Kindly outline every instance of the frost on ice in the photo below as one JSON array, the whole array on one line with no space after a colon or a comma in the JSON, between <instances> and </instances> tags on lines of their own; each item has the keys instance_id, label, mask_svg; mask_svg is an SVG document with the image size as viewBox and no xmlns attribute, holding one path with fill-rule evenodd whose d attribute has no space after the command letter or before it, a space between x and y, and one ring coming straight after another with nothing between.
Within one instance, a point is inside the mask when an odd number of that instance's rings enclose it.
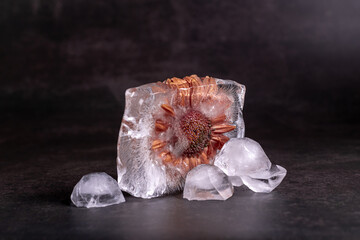
<instances>
[{"instance_id":1,"label":"frost on ice","mask_svg":"<svg viewBox=\"0 0 360 240\"><path fill-rule=\"evenodd\" d=\"M226 174L217 167L212 165L208 165L202 164L191 170L187 175L184 188L183 197L189 200L225 200L232 196L234 191L233 187Z\"/></svg>"},{"instance_id":2,"label":"frost on ice","mask_svg":"<svg viewBox=\"0 0 360 240\"><path fill-rule=\"evenodd\" d=\"M281 183L287 172L286 169L278 165L272 164L259 143L249 138L233 138L228 141L216 157L214 164L224 171L229 177L234 186L239 186L243 184L245 185L255 192L270 192L274 189Z\"/></svg>"},{"instance_id":3,"label":"frost on ice","mask_svg":"<svg viewBox=\"0 0 360 240\"><path fill-rule=\"evenodd\" d=\"M81 179L75 186L71 195L71 200L75 206L80 207L92 208L95 207L105 207L111 205L120 203L125 201L124 197L115 179L103 172L98 173L91 173L84 176Z\"/></svg>"}]
</instances>

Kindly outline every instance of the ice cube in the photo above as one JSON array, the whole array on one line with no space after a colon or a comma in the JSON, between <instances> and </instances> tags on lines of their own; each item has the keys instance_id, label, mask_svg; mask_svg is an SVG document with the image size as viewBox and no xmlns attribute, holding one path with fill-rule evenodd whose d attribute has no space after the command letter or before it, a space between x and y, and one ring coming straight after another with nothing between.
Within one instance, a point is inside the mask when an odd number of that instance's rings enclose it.
<instances>
[{"instance_id":1,"label":"ice cube","mask_svg":"<svg viewBox=\"0 0 360 240\"><path fill-rule=\"evenodd\" d=\"M234 186L239 186L243 184L245 185L255 192L270 192L278 186L286 175L286 169L278 165L274 165L272 164L259 143L249 138L232 138L224 145L222 149L216 157L214 165L218 166L224 173L228 175Z\"/></svg>"},{"instance_id":2,"label":"ice cube","mask_svg":"<svg viewBox=\"0 0 360 240\"><path fill-rule=\"evenodd\" d=\"M126 104L119 134L117 164L118 182L121 189L136 197L151 198L178 191L183 189L186 175L188 171L200 164L213 164L215 155L229 138L244 136L244 123L242 115L242 110L244 102L245 86L230 80L224 80L208 77L202 78L192 75L183 79L172 78L162 82L152 83L129 89L125 92Z\"/></svg>"},{"instance_id":3,"label":"ice cube","mask_svg":"<svg viewBox=\"0 0 360 240\"><path fill-rule=\"evenodd\" d=\"M75 186L71 195L71 200L75 206L80 207L92 208L95 207L105 207L111 205L120 203L125 201L124 197L118 185L117 181L107 174L103 172L96 173L91 173L84 176L81 179Z\"/></svg>"},{"instance_id":4,"label":"ice cube","mask_svg":"<svg viewBox=\"0 0 360 240\"><path fill-rule=\"evenodd\" d=\"M256 192L261 192L268 193L272 191L274 189L281 183L287 172L285 168L281 167L282 166L272 164L271 168L269 170L251 174L248 176L242 176L241 178L244 184L253 191Z\"/></svg>"},{"instance_id":5,"label":"ice cube","mask_svg":"<svg viewBox=\"0 0 360 240\"><path fill-rule=\"evenodd\" d=\"M225 200L231 197L234 191L233 187L226 174L217 167L212 165L201 164L195 168L188 172L186 179L183 193L183 197L189 200Z\"/></svg>"}]
</instances>

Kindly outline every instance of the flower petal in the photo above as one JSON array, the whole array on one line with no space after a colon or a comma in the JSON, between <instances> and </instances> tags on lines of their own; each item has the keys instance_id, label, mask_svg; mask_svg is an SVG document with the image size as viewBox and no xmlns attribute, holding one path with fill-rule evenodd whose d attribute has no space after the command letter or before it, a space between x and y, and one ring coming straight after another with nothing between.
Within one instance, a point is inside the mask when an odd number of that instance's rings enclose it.
<instances>
[{"instance_id":1,"label":"flower petal","mask_svg":"<svg viewBox=\"0 0 360 240\"><path fill-rule=\"evenodd\" d=\"M150 147L154 150L162 148L166 145L166 143L158 139L156 141L155 139L152 143L152 147Z\"/></svg>"},{"instance_id":2,"label":"flower petal","mask_svg":"<svg viewBox=\"0 0 360 240\"><path fill-rule=\"evenodd\" d=\"M209 164L209 160L205 151L203 151L200 155L201 163L205 164Z\"/></svg>"},{"instance_id":3,"label":"flower petal","mask_svg":"<svg viewBox=\"0 0 360 240\"><path fill-rule=\"evenodd\" d=\"M218 134L229 132L235 129L236 127L236 126L225 124L216 124L218 125L213 125L211 129L213 133Z\"/></svg>"},{"instance_id":4,"label":"flower petal","mask_svg":"<svg viewBox=\"0 0 360 240\"><path fill-rule=\"evenodd\" d=\"M207 90L205 94L215 94L217 91L218 90L215 79L211 77L207 76L203 79L203 84L206 85L207 85Z\"/></svg>"},{"instance_id":5,"label":"flower petal","mask_svg":"<svg viewBox=\"0 0 360 240\"><path fill-rule=\"evenodd\" d=\"M174 110L170 105L166 104L162 104L161 107L162 109L166 111L166 113L170 114L171 116L175 116L175 114Z\"/></svg>"},{"instance_id":6,"label":"flower petal","mask_svg":"<svg viewBox=\"0 0 360 240\"><path fill-rule=\"evenodd\" d=\"M168 126L168 124L167 124L163 121L159 119L157 119L155 123L155 129L158 131L163 132L167 130Z\"/></svg>"},{"instance_id":7,"label":"flower petal","mask_svg":"<svg viewBox=\"0 0 360 240\"><path fill-rule=\"evenodd\" d=\"M204 87L202 82L200 78L196 75L192 75L184 78L187 81L191 88L190 103L191 106L194 107L198 105L200 103L204 96Z\"/></svg>"},{"instance_id":8,"label":"flower petal","mask_svg":"<svg viewBox=\"0 0 360 240\"><path fill-rule=\"evenodd\" d=\"M215 124L223 123L226 119L226 115L224 114L221 115L216 117L212 119L211 120L212 125L217 125Z\"/></svg>"},{"instance_id":9,"label":"flower petal","mask_svg":"<svg viewBox=\"0 0 360 240\"><path fill-rule=\"evenodd\" d=\"M223 146L229 139L230 138L226 136L221 134L215 134L217 135L212 135L211 140L214 142L216 142L216 146L217 145L219 149L223 147Z\"/></svg>"}]
</instances>

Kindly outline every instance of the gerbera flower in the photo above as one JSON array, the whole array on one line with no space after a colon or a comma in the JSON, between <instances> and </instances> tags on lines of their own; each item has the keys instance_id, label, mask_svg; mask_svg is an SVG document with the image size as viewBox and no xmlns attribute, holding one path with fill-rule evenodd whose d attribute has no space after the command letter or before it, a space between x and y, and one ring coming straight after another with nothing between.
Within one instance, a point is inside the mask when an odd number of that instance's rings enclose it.
<instances>
[{"instance_id":1,"label":"gerbera flower","mask_svg":"<svg viewBox=\"0 0 360 240\"><path fill-rule=\"evenodd\" d=\"M155 91L165 91L169 88L176 90L174 101L161 104L159 111L156 115L154 125L154 139L152 142L152 148L154 155L158 155L164 164L172 166L178 167L185 173L200 164L212 164L213 158L215 154L230 138L222 134L235 130L236 126L230 122L228 117L231 104L230 100L226 94L219 92L214 78L206 77L201 80L196 74L183 79L177 78L172 78L167 80L162 84L158 83L158 88L154 88Z\"/></svg>"},{"instance_id":2,"label":"gerbera flower","mask_svg":"<svg viewBox=\"0 0 360 240\"><path fill-rule=\"evenodd\" d=\"M234 82L216 79L209 77L199 78L196 74L183 78L172 78L148 86L147 91L151 91L152 97L148 99L128 99L129 95L144 96L146 92L136 89L127 90L127 104L119 136L118 161L119 186L124 190L136 196L147 197L157 196L181 189L188 171L200 164L213 164L214 156L231 137L243 137L243 122L241 112L245 88L241 85ZM136 106L129 106L129 101L138 102L140 109L128 109ZM133 153L133 162L131 162L131 156L121 151L129 151ZM142 118L135 117L134 111L143 116ZM139 134L142 134L143 139L139 141Z\"/></svg>"}]
</instances>

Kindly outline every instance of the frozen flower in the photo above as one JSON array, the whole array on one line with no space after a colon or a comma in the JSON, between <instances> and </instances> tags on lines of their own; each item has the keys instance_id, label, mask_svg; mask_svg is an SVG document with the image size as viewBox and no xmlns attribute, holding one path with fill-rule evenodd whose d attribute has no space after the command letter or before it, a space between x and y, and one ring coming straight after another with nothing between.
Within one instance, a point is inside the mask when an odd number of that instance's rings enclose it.
<instances>
[{"instance_id":1,"label":"frozen flower","mask_svg":"<svg viewBox=\"0 0 360 240\"><path fill-rule=\"evenodd\" d=\"M230 139L223 134L234 130L237 127L229 121L229 109L232 103L225 93L219 91L214 78L206 77L201 80L196 74L183 79L177 78L173 78L166 80L164 84L158 84L158 91L166 91L170 88L176 91L172 102L170 98L165 103L161 104L154 115L155 116L152 147L154 158L159 160L164 164L170 167L178 167L184 174L188 171L200 164L212 164L215 153Z\"/></svg>"},{"instance_id":2,"label":"frozen flower","mask_svg":"<svg viewBox=\"0 0 360 240\"><path fill-rule=\"evenodd\" d=\"M121 188L133 195L147 198L173 192L182 189L187 172L198 165L203 164L213 164L215 155L231 137L242 137L244 133L244 127L241 112L245 90L244 86L229 80L222 80L209 77L199 78L196 74L183 78L170 78L163 82L154 83L127 90L126 95L126 107L119 136L118 159L118 181Z\"/></svg>"}]
</instances>

